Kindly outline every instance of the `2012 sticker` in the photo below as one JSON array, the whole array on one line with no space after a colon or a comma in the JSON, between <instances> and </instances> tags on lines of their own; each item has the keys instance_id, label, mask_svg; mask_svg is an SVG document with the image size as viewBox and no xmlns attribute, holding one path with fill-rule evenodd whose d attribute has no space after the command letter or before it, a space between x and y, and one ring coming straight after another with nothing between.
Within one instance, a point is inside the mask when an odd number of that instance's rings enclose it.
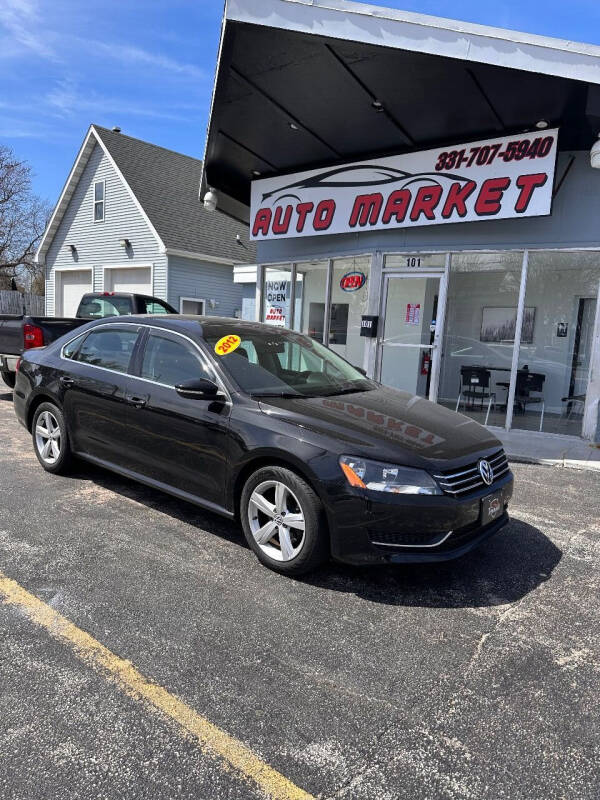
<instances>
[{"instance_id":1,"label":"2012 sticker","mask_svg":"<svg viewBox=\"0 0 600 800\"><path fill-rule=\"evenodd\" d=\"M234 351L241 343L241 339L238 335L230 334L221 338L215 345L214 349L217 355L222 356L226 355Z\"/></svg>"}]
</instances>

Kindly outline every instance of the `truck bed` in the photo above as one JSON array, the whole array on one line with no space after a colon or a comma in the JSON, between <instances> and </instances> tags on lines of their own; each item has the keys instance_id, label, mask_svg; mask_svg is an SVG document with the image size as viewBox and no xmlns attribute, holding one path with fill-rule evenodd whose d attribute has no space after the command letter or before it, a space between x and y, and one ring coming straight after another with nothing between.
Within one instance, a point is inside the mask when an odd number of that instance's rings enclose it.
<instances>
[{"instance_id":1,"label":"truck bed","mask_svg":"<svg viewBox=\"0 0 600 800\"><path fill-rule=\"evenodd\" d=\"M23 327L27 322L41 328L44 334L44 343L48 344L68 332L90 321L85 319L46 317L21 315L0 315L0 355L20 356L24 348Z\"/></svg>"}]
</instances>

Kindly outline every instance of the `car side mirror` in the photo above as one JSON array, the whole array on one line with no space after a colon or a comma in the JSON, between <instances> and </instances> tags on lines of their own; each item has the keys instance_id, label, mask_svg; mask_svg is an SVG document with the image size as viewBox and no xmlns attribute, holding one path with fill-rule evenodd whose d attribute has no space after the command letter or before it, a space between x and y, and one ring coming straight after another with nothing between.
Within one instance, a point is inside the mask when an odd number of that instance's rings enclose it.
<instances>
[{"instance_id":1,"label":"car side mirror","mask_svg":"<svg viewBox=\"0 0 600 800\"><path fill-rule=\"evenodd\" d=\"M175 391L181 396L190 399L213 401L219 399L219 387L216 382L206 378L197 378L180 383L175 386Z\"/></svg>"}]
</instances>

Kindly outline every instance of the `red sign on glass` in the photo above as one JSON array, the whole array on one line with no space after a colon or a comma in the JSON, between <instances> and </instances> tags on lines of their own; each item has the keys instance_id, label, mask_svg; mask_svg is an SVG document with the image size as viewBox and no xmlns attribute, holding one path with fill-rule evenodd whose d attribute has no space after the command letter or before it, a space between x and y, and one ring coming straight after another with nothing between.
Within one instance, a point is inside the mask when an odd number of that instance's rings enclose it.
<instances>
[{"instance_id":1,"label":"red sign on glass","mask_svg":"<svg viewBox=\"0 0 600 800\"><path fill-rule=\"evenodd\" d=\"M345 274L340 281L340 287L343 291L350 292L359 290L366 283L366 275L359 271L354 271Z\"/></svg>"},{"instance_id":2,"label":"red sign on glass","mask_svg":"<svg viewBox=\"0 0 600 800\"><path fill-rule=\"evenodd\" d=\"M421 306L420 304L408 303L406 307L406 311L405 324L418 325L420 322L420 312Z\"/></svg>"}]
</instances>

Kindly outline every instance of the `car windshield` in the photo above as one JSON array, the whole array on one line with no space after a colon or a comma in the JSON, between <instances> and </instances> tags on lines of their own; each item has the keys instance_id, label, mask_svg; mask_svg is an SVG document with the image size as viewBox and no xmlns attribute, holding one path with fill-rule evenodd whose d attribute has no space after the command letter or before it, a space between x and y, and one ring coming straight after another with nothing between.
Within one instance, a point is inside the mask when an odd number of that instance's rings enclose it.
<instances>
[{"instance_id":1,"label":"car windshield","mask_svg":"<svg viewBox=\"0 0 600 800\"><path fill-rule=\"evenodd\" d=\"M233 324L205 330L205 340L221 366L244 392L256 397L297 397L330 396L373 389L376 385L355 368L333 352L311 338L287 330L262 328L251 329ZM229 339L229 347L219 346L222 340Z\"/></svg>"}]
</instances>

